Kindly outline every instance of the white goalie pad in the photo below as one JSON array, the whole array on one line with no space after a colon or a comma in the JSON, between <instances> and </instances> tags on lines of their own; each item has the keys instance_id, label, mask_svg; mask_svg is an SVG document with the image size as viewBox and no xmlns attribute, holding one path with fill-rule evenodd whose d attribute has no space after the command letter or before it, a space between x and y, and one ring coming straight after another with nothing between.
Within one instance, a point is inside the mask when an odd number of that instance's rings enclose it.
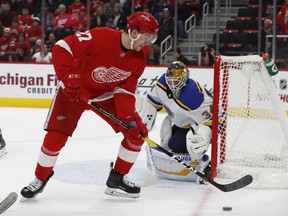
<instances>
[{"instance_id":1,"label":"white goalie pad","mask_svg":"<svg viewBox=\"0 0 288 216\"><path fill-rule=\"evenodd\" d=\"M137 95L136 100L136 110L141 118L143 122L146 126L148 130L149 131L151 131L153 129L157 114L157 112L156 108L151 105L145 98L139 95Z\"/></svg>"},{"instance_id":2,"label":"white goalie pad","mask_svg":"<svg viewBox=\"0 0 288 216\"><path fill-rule=\"evenodd\" d=\"M152 151L148 152L147 148L146 150L147 162L147 166L151 171L152 169L151 159L150 152L152 156L157 176L160 179L166 179L184 181L194 182L199 183L199 177L195 174L173 159L162 152L156 148L150 147ZM207 167L210 161L208 156L206 155L202 158L199 160L193 160L189 154L177 154L177 156L187 164L201 172Z\"/></svg>"},{"instance_id":3,"label":"white goalie pad","mask_svg":"<svg viewBox=\"0 0 288 216\"><path fill-rule=\"evenodd\" d=\"M191 128L191 131L190 129L186 136L186 143L187 151L189 152L190 156L196 159L200 159L205 154L208 149L211 142L212 131L211 131L210 127L206 126L201 124L194 127L194 133Z\"/></svg>"},{"instance_id":4,"label":"white goalie pad","mask_svg":"<svg viewBox=\"0 0 288 216\"><path fill-rule=\"evenodd\" d=\"M163 120L161 126L160 135L161 143L160 141L161 146L165 148L165 149L169 149L168 144L169 141L172 136L172 120L170 116L166 116Z\"/></svg>"}]
</instances>

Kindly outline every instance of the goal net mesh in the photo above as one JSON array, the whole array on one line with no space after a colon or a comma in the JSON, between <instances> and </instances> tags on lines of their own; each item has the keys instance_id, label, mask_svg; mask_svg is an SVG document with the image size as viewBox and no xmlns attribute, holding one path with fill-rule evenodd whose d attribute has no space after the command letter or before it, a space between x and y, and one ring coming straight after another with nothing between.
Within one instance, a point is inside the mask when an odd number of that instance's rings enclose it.
<instances>
[{"instance_id":1,"label":"goal net mesh","mask_svg":"<svg viewBox=\"0 0 288 216\"><path fill-rule=\"evenodd\" d=\"M279 188L288 187L288 179L287 148L288 144L287 131L287 117L276 88L272 79L269 75L261 57L257 55L236 57L220 56L215 62L213 123L212 152L212 173L217 178L232 180L238 179L247 174L251 174L254 180L252 186L257 187L264 187ZM215 111L219 114L215 116ZM215 123L217 127L213 127Z\"/></svg>"}]
</instances>

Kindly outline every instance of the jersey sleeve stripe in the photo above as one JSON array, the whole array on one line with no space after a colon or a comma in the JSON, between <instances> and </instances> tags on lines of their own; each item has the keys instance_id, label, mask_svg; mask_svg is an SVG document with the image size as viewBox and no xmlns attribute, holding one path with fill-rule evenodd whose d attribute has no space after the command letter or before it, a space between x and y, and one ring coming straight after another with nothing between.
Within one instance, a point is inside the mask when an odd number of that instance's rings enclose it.
<instances>
[{"instance_id":1,"label":"jersey sleeve stripe","mask_svg":"<svg viewBox=\"0 0 288 216\"><path fill-rule=\"evenodd\" d=\"M55 45L58 45L64 49L68 52L73 56L73 53L71 49L67 43L63 40L59 40L58 43L57 41Z\"/></svg>"},{"instance_id":2,"label":"jersey sleeve stripe","mask_svg":"<svg viewBox=\"0 0 288 216\"><path fill-rule=\"evenodd\" d=\"M179 99L175 99L174 101L182 108L188 111L192 111L192 109L191 109L182 103Z\"/></svg>"},{"instance_id":3,"label":"jersey sleeve stripe","mask_svg":"<svg viewBox=\"0 0 288 216\"><path fill-rule=\"evenodd\" d=\"M159 102L157 102L157 101L152 98L154 97L151 97L148 93L147 98L149 103L154 106L157 110L158 112L163 106L163 104Z\"/></svg>"},{"instance_id":4,"label":"jersey sleeve stripe","mask_svg":"<svg viewBox=\"0 0 288 216\"><path fill-rule=\"evenodd\" d=\"M156 85L160 88L165 91L167 91L167 87L162 84L163 83L157 82Z\"/></svg>"}]
</instances>

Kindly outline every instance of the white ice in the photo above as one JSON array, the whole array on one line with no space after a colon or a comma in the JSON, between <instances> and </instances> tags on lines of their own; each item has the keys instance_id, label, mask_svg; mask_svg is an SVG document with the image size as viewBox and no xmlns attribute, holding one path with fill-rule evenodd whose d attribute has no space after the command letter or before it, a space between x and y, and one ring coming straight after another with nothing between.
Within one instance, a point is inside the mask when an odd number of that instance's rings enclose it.
<instances>
[{"instance_id":1,"label":"white ice","mask_svg":"<svg viewBox=\"0 0 288 216\"><path fill-rule=\"evenodd\" d=\"M133 199L108 196L104 194L106 180L109 170L109 162L115 160L121 139L121 135L116 135L107 124L92 112L84 113L72 138L68 140L59 157L55 169L55 174L43 192L35 199L24 202L19 201L21 189L34 179L34 171L39 151L45 132L43 128L48 109L8 108L1 107L0 112L0 126L7 145L8 154L0 159L0 200L4 199L10 192L14 191L18 193L19 197L16 203L2 215L13 216L87 216L91 215L112 216L120 215L127 216L220 216L232 215L259 216L288 216L287 190L258 190L245 188L232 192L224 193L210 185L197 185L191 182L183 182L159 180L155 185L151 180L151 174L146 165L144 147L142 150L135 165L131 171L129 177L139 184L143 185L139 199ZM159 143L159 127L164 114L159 114L154 131L148 135L151 139ZM232 207L232 211L226 212L221 209L225 206Z\"/></svg>"}]
</instances>

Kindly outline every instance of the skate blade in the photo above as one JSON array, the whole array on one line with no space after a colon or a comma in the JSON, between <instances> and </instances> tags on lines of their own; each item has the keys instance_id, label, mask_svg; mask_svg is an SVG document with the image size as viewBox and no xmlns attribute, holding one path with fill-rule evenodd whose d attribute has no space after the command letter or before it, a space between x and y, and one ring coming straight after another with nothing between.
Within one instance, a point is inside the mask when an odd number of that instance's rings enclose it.
<instances>
[{"instance_id":1,"label":"skate blade","mask_svg":"<svg viewBox=\"0 0 288 216\"><path fill-rule=\"evenodd\" d=\"M8 153L6 149L4 148L3 147L0 151L0 157L1 157L7 154Z\"/></svg>"},{"instance_id":2,"label":"skate blade","mask_svg":"<svg viewBox=\"0 0 288 216\"><path fill-rule=\"evenodd\" d=\"M33 196L35 197L27 198L23 196L20 198L20 202L29 202L34 201L37 196L38 195Z\"/></svg>"},{"instance_id":3,"label":"skate blade","mask_svg":"<svg viewBox=\"0 0 288 216\"><path fill-rule=\"evenodd\" d=\"M113 188L109 188L107 187L105 191L105 194L113 196L125 197L128 198L139 198L140 194L138 193L131 193L119 192L117 189Z\"/></svg>"}]
</instances>

